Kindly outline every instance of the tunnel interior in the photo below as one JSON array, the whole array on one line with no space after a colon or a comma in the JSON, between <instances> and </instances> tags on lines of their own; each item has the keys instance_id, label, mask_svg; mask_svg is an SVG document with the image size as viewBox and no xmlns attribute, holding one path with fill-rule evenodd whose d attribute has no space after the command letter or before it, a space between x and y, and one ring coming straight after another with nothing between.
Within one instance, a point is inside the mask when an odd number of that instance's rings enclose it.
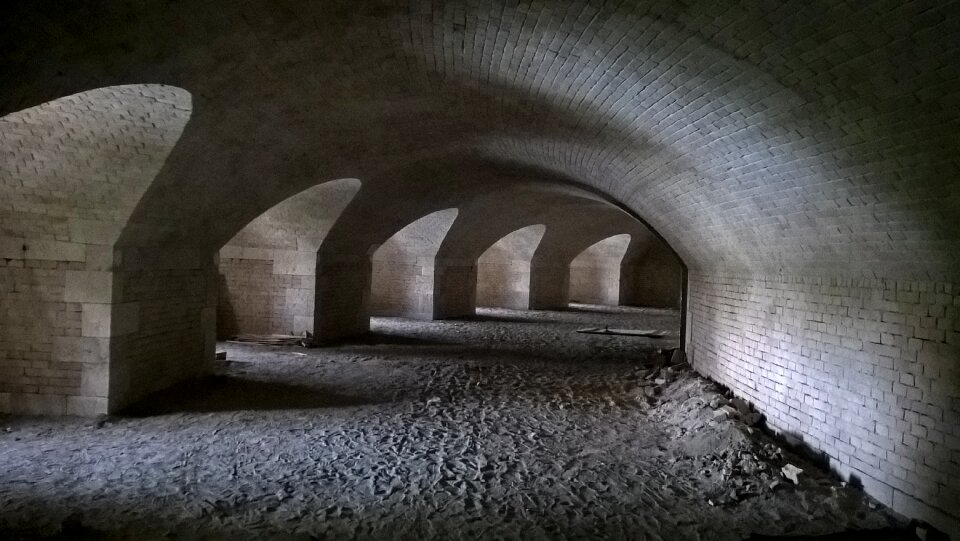
<instances>
[{"instance_id":1,"label":"tunnel interior","mask_svg":"<svg viewBox=\"0 0 960 541\"><path fill-rule=\"evenodd\" d=\"M474 537L716 539L915 526L960 538L960 63L960 10L955 3L820 2L419 2L229 3L47 4L15 0L0 21L0 418L0 451L11 467L0 475L0 534L23 537L82 534L122 538L152 522L185 539L194 526L213 537L282 536L383 538L390 523L396 538ZM323 466L294 482L294 466L258 470L270 463ZM223 495L203 493L203 480L218 476Z\"/></svg>"}]
</instances>

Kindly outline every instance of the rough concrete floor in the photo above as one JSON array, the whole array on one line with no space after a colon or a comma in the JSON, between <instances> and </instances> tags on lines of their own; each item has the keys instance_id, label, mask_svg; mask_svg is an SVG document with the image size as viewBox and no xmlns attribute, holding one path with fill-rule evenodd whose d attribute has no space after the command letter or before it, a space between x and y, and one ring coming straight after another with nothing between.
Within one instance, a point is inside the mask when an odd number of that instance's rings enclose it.
<instances>
[{"instance_id":1,"label":"rough concrete floor","mask_svg":"<svg viewBox=\"0 0 960 541\"><path fill-rule=\"evenodd\" d=\"M663 360L657 349L677 346L677 312L629 309L604 314L581 306L581 311L535 313L486 309L474 320L426 322L376 317L370 338L320 349L221 344L228 354L222 376L156 397L135 415L101 420L0 417L0 539L61 535L73 538L184 539L666 539L741 540L753 534L816 534L893 525L897 518L762 437L719 407L724 400L706 381L674 368L654 372L650 366ZM580 325L674 329L667 339L583 335L572 332ZM804 469L797 487L778 474L787 461Z\"/></svg>"}]
</instances>

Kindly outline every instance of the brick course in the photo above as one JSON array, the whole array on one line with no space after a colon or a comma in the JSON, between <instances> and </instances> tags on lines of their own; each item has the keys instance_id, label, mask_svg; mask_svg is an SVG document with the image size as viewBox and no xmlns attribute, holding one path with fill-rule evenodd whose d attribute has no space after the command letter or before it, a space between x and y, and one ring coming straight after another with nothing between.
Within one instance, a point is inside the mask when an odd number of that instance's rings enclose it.
<instances>
[{"instance_id":1,"label":"brick course","mask_svg":"<svg viewBox=\"0 0 960 541\"><path fill-rule=\"evenodd\" d=\"M960 375L960 289L954 283L833 277L751 277L692 273L690 277L690 320L692 340L687 349L697 370L723 383L764 412L770 427L802 439L805 444L829 457L831 466L846 477L855 477L880 501L935 523L955 527L960 519L956 505L960 480L960 397L956 383Z\"/></svg>"}]
</instances>

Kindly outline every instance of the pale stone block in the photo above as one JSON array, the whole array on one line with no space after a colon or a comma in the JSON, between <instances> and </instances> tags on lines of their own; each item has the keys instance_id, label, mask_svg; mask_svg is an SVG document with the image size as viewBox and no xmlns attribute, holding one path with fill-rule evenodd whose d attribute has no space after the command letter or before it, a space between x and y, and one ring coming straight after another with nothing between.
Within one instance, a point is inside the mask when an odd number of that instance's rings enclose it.
<instances>
[{"instance_id":1,"label":"pale stone block","mask_svg":"<svg viewBox=\"0 0 960 541\"><path fill-rule=\"evenodd\" d=\"M41 415L63 415L66 411L66 396L60 395L19 394L11 394L11 413L18 414Z\"/></svg>"},{"instance_id":2,"label":"pale stone block","mask_svg":"<svg viewBox=\"0 0 960 541\"><path fill-rule=\"evenodd\" d=\"M50 241L44 241L42 242L28 243L29 250L26 253L28 258L58 261L70 261L81 262L85 261L86 253L86 246L82 244Z\"/></svg>"},{"instance_id":3,"label":"pale stone block","mask_svg":"<svg viewBox=\"0 0 960 541\"><path fill-rule=\"evenodd\" d=\"M81 262L85 261L85 246L80 244L56 241L4 237L0 239L0 257L11 259L30 259L54 261L72 261Z\"/></svg>"},{"instance_id":4,"label":"pale stone block","mask_svg":"<svg viewBox=\"0 0 960 541\"><path fill-rule=\"evenodd\" d=\"M219 254L221 259L237 259L241 258L242 252L242 247L235 245L231 245L229 244L224 246L220 249Z\"/></svg>"},{"instance_id":5,"label":"pale stone block","mask_svg":"<svg viewBox=\"0 0 960 541\"><path fill-rule=\"evenodd\" d=\"M0 258L11 259L24 259L26 256L23 247L27 243L26 239L16 238L0 237Z\"/></svg>"},{"instance_id":6,"label":"pale stone block","mask_svg":"<svg viewBox=\"0 0 960 541\"><path fill-rule=\"evenodd\" d=\"M110 351L110 343L109 338L101 337L54 337L51 358L57 362L100 363L105 363L109 361Z\"/></svg>"},{"instance_id":7,"label":"pale stone block","mask_svg":"<svg viewBox=\"0 0 960 541\"><path fill-rule=\"evenodd\" d=\"M274 254L274 260L273 273L277 275L287 275L310 276L314 275L316 271L316 254L312 252L303 252L295 251L277 250Z\"/></svg>"},{"instance_id":8,"label":"pale stone block","mask_svg":"<svg viewBox=\"0 0 960 541\"><path fill-rule=\"evenodd\" d=\"M86 303L82 305L81 322L81 332L84 337L101 337L120 336L134 333L139 330L139 303L110 304L100 304Z\"/></svg>"},{"instance_id":9,"label":"pale stone block","mask_svg":"<svg viewBox=\"0 0 960 541\"><path fill-rule=\"evenodd\" d=\"M88 397L107 397L109 392L109 382L110 376L108 363L100 363L98 364L85 364L81 376L81 394Z\"/></svg>"},{"instance_id":10,"label":"pale stone block","mask_svg":"<svg viewBox=\"0 0 960 541\"><path fill-rule=\"evenodd\" d=\"M111 336L111 318L113 305L109 304L100 304L86 303L82 305L81 320L81 334L85 337L107 337Z\"/></svg>"},{"instance_id":11,"label":"pale stone block","mask_svg":"<svg viewBox=\"0 0 960 541\"><path fill-rule=\"evenodd\" d=\"M113 273L101 271L66 271L66 282L64 296L65 302L98 303L107 304L112 301L112 293Z\"/></svg>"},{"instance_id":12,"label":"pale stone block","mask_svg":"<svg viewBox=\"0 0 960 541\"><path fill-rule=\"evenodd\" d=\"M66 403L66 414L71 415L85 417L93 417L108 413L108 399L101 397L84 397L68 396Z\"/></svg>"},{"instance_id":13,"label":"pale stone block","mask_svg":"<svg viewBox=\"0 0 960 541\"><path fill-rule=\"evenodd\" d=\"M112 245L119 236L120 227L116 224L112 223L93 220L77 219L71 219L68 225L70 237L74 242L85 244Z\"/></svg>"},{"instance_id":14,"label":"pale stone block","mask_svg":"<svg viewBox=\"0 0 960 541\"><path fill-rule=\"evenodd\" d=\"M310 316L294 316L294 327L293 331L298 334L304 331L308 331L313 333L314 327L314 318L311 314Z\"/></svg>"},{"instance_id":15,"label":"pale stone block","mask_svg":"<svg viewBox=\"0 0 960 541\"><path fill-rule=\"evenodd\" d=\"M274 259L274 249L271 249L248 247L243 247L241 251L241 259L247 259L271 261Z\"/></svg>"},{"instance_id":16,"label":"pale stone block","mask_svg":"<svg viewBox=\"0 0 960 541\"><path fill-rule=\"evenodd\" d=\"M317 235L308 237L298 236L296 240L297 251L304 252L317 253L325 235L325 231L331 227L332 223L333 222L323 221L314 225L318 233Z\"/></svg>"}]
</instances>

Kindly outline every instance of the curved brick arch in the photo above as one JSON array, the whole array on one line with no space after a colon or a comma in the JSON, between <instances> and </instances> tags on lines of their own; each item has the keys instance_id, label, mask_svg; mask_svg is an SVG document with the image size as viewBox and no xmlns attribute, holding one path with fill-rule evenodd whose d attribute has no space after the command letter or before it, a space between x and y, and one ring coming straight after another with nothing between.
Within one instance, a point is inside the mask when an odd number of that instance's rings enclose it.
<instances>
[{"instance_id":1,"label":"curved brick arch","mask_svg":"<svg viewBox=\"0 0 960 541\"><path fill-rule=\"evenodd\" d=\"M505 235L486 249L477 261L476 296L476 305L525 309L529 307L529 262L547 229L543 223L524 227Z\"/></svg>"},{"instance_id":2,"label":"curved brick arch","mask_svg":"<svg viewBox=\"0 0 960 541\"><path fill-rule=\"evenodd\" d=\"M428 2L400 6L390 2L329 2L292 8L253 3L173 4L149 1L95 7L14 2L0 24L4 65L17 77L0 77L0 112L10 112L86 88L126 81L157 81L188 89L194 96L195 119L134 214L132 227L121 238L123 246L174 244L220 246L251 218L309 185L321 170L326 178L372 178L410 161L462 148L526 166L544 167L601 191L649 222L690 267L688 352L695 366L758 404L776 430L799 433L846 475L856 475L879 500L957 531L956 436L957 283L960 279L960 204L956 134L960 119L958 5L938 3L785 2L775 5L699 1L498 3ZM146 257L135 249L123 259Z\"/></svg>"},{"instance_id":3,"label":"curved brick arch","mask_svg":"<svg viewBox=\"0 0 960 541\"><path fill-rule=\"evenodd\" d=\"M622 303L621 268L633 238L628 234L618 234L599 241L580 252L570 263L569 292L567 297L572 301L584 303L616 306Z\"/></svg>"},{"instance_id":4,"label":"curved brick arch","mask_svg":"<svg viewBox=\"0 0 960 541\"><path fill-rule=\"evenodd\" d=\"M167 175L164 190L178 192L176 176L231 179L221 167L230 160L205 159L218 135L242 130L286 142L278 158L264 160L265 153L227 136L243 166L230 188L258 199L267 192L253 181L275 165L295 184L302 175L290 174L289 160L338 171L356 166L355 177L370 156L410 156L409 149L489 140L483 148L531 162L543 158L626 203L665 234L692 268L723 262L725 267L875 272L880 267L886 276L954 276L957 229L950 219L957 199L935 196L954 171L952 134L957 118L953 81L955 44L938 41L957 26L948 10L921 19L916 7L857 12L858 28L852 32L820 23L854 16L851 6L782 8L771 13L746 7L720 10L708 3L684 6L655 2L637 6L595 2L536 11L509 9L486 13L454 3L424 4L411 11L372 7L338 11L262 14L256 5L204 7L180 20L182 40L161 39L165 21L178 20L177 9L148 3L138 8L106 7L81 30L66 27L55 44L32 36L14 50L24 51L13 65L25 75L5 82L7 111L81 80L104 81L133 75L177 79L201 101L198 127L223 127L203 134L204 144ZM342 110L319 106L286 111L279 103L298 103L310 85L292 84L283 88L229 77L229 72L258 72L258 64L326 74L325 95ZM240 45L283 29L282 45L217 66L208 40L211 27ZM421 97L420 107L399 113L395 136L373 122L384 109L365 105L380 102L386 88ZM342 159L302 157L296 141L329 141L308 126L347 126L348 118L353 128L338 131ZM77 14L17 8L10 20L34 21L39 29ZM103 62L59 62L87 38L97 38L101 49L79 48ZM136 36L116 31L116 20L156 21ZM266 28L206 24L212 20L270 20ZM928 60L924 79L908 69L916 49ZM896 187L906 177L925 203L917 206ZM448 44L462 42L492 44L492 48L465 47L459 55L445 54ZM900 224L912 242L903 243L887 235L886 223ZM894 23L917 16L917 36L906 36ZM465 22L462 39L445 22L460 11ZM220 228L208 213L184 212L191 221ZM780 15L800 11L802 17L766 33ZM924 268L899 264L905 243ZM858 244L857 256L831 247L841 242ZM725 210L730 204L751 212L752 221ZM25 23L5 34L12 40L32 26ZM775 230L781 234L777 248L762 240ZM296 49L299 62L277 62L291 49ZM361 107L341 107L348 92ZM423 111L446 111L423 123ZM919 44L903 53L903 36ZM380 51L398 51L393 61L384 61ZM524 24L508 24L523 12ZM531 140L533 132L554 136ZM236 211L227 200L224 215ZM61 68L62 77L43 71ZM158 205L170 205L159 192Z\"/></svg>"},{"instance_id":5,"label":"curved brick arch","mask_svg":"<svg viewBox=\"0 0 960 541\"><path fill-rule=\"evenodd\" d=\"M437 253L450 228L458 216L458 209L447 209L432 213L404 227L376 250L372 256L372 269L370 311L371 315L384 315L431 319L434 315L434 267Z\"/></svg>"}]
</instances>

